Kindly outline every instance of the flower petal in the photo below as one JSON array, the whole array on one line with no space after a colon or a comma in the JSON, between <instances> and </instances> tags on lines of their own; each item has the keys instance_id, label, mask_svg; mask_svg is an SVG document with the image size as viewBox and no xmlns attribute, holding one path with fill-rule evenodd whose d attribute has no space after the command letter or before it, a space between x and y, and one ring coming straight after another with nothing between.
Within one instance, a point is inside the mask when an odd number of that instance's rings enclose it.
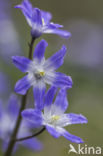
<instances>
[{"instance_id":1,"label":"flower petal","mask_svg":"<svg viewBox=\"0 0 103 156\"><path fill-rule=\"evenodd\" d=\"M38 59L39 63L44 57L45 50L48 45L48 44L45 40L41 40L37 45L35 49L34 53L33 57L34 55L34 60L35 58Z\"/></svg>"},{"instance_id":2,"label":"flower petal","mask_svg":"<svg viewBox=\"0 0 103 156\"><path fill-rule=\"evenodd\" d=\"M59 116L61 117L57 120L56 125L60 127L64 127L68 125L70 125L70 121L67 114L63 114ZM58 111L58 116L59 114L59 109Z\"/></svg>"},{"instance_id":3,"label":"flower petal","mask_svg":"<svg viewBox=\"0 0 103 156\"><path fill-rule=\"evenodd\" d=\"M25 0L22 2L23 3L14 7L17 8L21 9L21 10L23 13L29 25L32 26L32 6L30 2L28 1L30 0Z\"/></svg>"},{"instance_id":4,"label":"flower petal","mask_svg":"<svg viewBox=\"0 0 103 156\"><path fill-rule=\"evenodd\" d=\"M39 151L42 150L43 146L41 142L35 138L31 138L33 139L29 139L21 142L21 145L22 143L25 147L35 151Z\"/></svg>"},{"instance_id":5,"label":"flower petal","mask_svg":"<svg viewBox=\"0 0 103 156\"><path fill-rule=\"evenodd\" d=\"M38 26L41 26L42 24L41 12L40 9L36 8L33 8L32 17L32 24L36 25L35 24Z\"/></svg>"},{"instance_id":6,"label":"flower petal","mask_svg":"<svg viewBox=\"0 0 103 156\"><path fill-rule=\"evenodd\" d=\"M11 114L9 115L16 116L17 116L19 111L19 104L18 97L14 94L12 94L9 99L8 104L8 106L7 111Z\"/></svg>"},{"instance_id":7,"label":"flower petal","mask_svg":"<svg viewBox=\"0 0 103 156\"><path fill-rule=\"evenodd\" d=\"M62 25L53 23L52 21L49 25L49 28L54 29L58 28L62 28L64 26Z\"/></svg>"},{"instance_id":8,"label":"flower petal","mask_svg":"<svg viewBox=\"0 0 103 156\"><path fill-rule=\"evenodd\" d=\"M46 88L45 84L43 82L39 82L33 87L33 91L35 102L35 107L40 110L44 109L43 108L43 101Z\"/></svg>"},{"instance_id":9,"label":"flower petal","mask_svg":"<svg viewBox=\"0 0 103 156\"><path fill-rule=\"evenodd\" d=\"M27 75L22 78L23 79L18 80L15 86L15 92L20 94L25 95L27 91L31 86L30 82L29 81L28 76Z\"/></svg>"},{"instance_id":10,"label":"flower petal","mask_svg":"<svg viewBox=\"0 0 103 156\"><path fill-rule=\"evenodd\" d=\"M47 113L50 113L51 104L52 104L54 96L55 96L57 89L56 88L52 86L53 87L50 87L46 94L44 98L44 114L47 115L49 114Z\"/></svg>"},{"instance_id":11,"label":"flower petal","mask_svg":"<svg viewBox=\"0 0 103 156\"><path fill-rule=\"evenodd\" d=\"M77 144L84 143L84 142L81 138L71 134L69 132L65 131L62 135L67 139L72 142L77 143Z\"/></svg>"},{"instance_id":12,"label":"flower petal","mask_svg":"<svg viewBox=\"0 0 103 156\"><path fill-rule=\"evenodd\" d=\"M45 25L49 24L50 21L52 17L52 14L50 12L42 11L41 10L41 15L44 23L42 24Z\"/></svg>"},{"instance_id":13,"label":"flower petal","mask_svg":"<svg viewBox=\"0 0 103 156\"><path fill-rule=\"evenodd\" d=\"M87 117L82 116L84 115L78 114L70 113L68 114L67 115L67 116L70 122L70 124L80 124L87 123L88 122L86 118Z\"/></svg>"},{"instance_id":14,"label":"flower petal","mask_svg":"<svg viewBox=\"0 0 103 156\"><path fill-rule=\"evenodd\" d=\"M71 33L67 31L59 29L54 28L50 25L49 24L48 29L47 27L44 31L44 33L52 34L56 34L62 37L66 38L70 38L71 37Z\"/></svg>"},{"instance_id":15,"label":"flower petal","mask_svg":"<svg viewBox=\"0 0 103 156\"><path fill-rule=\"evenodd\" d=\"M75 124L80 124L87 123L88 122L86 118L82 115L80 113L80 115L72 113L68 113L70 114L64 114L60 115L60 119L58 121L57 119L56 125L60 127L64 127L68 125ZM56 110L56 115L59 115L59 110L60 112L59 108L57 112ZM55 114L55 109L54 112Z\"/></svg>"},{"instance_id":16,"label":"flower petal","mask_svg":"<svg viewBox=\"0 0 103 156\"><path fill-rule=\"evenodd\" d=\"M64 87L65 87L69 89L70 88L72 88L72 84L73 84L71 77L59 72L56 72L55 74L55 78L52 85L56 86L57 87L61 87L59 88Z\"/></svg>"},{"instance_id":17,"label":"flower petal","mask_svg":"<svg viewBox=\"0 0 103 156\"><path fill-rule=\"evenodd\" d=\"M30 62L31 64L31 60L29 60L29 59L22 56L12 56L13 63L17 68L23 72L27 72L27 71L29 67Z\"/></svg>"},{"instance_id":18,"label":"flower petal","mask_svg":"<svg viewBox=\"0 0 103 156\"><path fill-rule=\"evenodd\" d=\"M68 140L74 143L81 144L79 143L84 143L84 141L80 138L71 134L63 128L58 127L60 128L58 128L59 133L63 136Z\"/></svg>"},{"instance_id":19,"label":"flower petal","mask_svg":"<svg viewBox=\"0 0 103 156\"><path fill-rule=\"evenodd\" d=\"M57 115L63 114L66 110L68 106L68 101L67 96L66 89L61 89L56 97L54 104L54 107L52 108L52 112Z\"/></svg>"},{"instance_id":20,"label":"flower petal","mask_svg":"<svg viewBox=\"0 0 103 156\"><path fill-rule=\"evenodd\" d=\"M31 34L34 39L40 37L42 33L42 24L41 11L37 8L33 8L32 17L32 27Z\"/></svg>"},{"instance_id":21,"label":"flower petal","mask_svg":"<svg viewBox=\"0 0 103 156\"><path fill-rule=\"evenodd\" d=\"M54 127L50 125L46 125L46 128L49 133L55 138L59 138L60 137L60 133L58 133L58 132Z\"/></svg>"},{"instance_id":22,"label":"flower petal","mask_svg":"<svg viewBox=\"0 0 103 156\"><path fill-rule=\"evenodd\" d=\"M32 109L27 109L22 112L22 117L25 119L31 124L35 127L38 127L42 125L42 114L40 110L34 109L36 110Z\"/></svg>"},{"instance_id":23,"label":"flower petal","mask_svg":"<svg viewBox=\"0 0 103 156\"><path fill-rule=\"evenodd\" d=\"M51 87L50 87L46 94L44 98L44 102L45 106L47 106L51 105L54 97L57 89L53 86Z\"/></svg>"},{"instance_id":24,"label":"flower petal","mask_svg":"<svg viewBox=\"0 0 103 156\"><path fill-rule=\"evenodd\" d=\"M44 65L45 69L47 68L48 70L50 68L57 69L62 65L64 61L64 57L66 53L66 47L63 45L61 49L47 60L45 63L45 67Z\"/></svg>"}]
</instances>

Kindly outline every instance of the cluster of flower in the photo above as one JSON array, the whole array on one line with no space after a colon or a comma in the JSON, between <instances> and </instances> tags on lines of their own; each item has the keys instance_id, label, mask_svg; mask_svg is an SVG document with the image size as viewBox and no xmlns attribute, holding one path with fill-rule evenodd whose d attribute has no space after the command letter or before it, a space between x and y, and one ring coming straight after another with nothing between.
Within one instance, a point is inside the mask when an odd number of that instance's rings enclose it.
<instances>
[{"instance_id":1,"label":"cluster of flower","mask_svg":"<svg viewBox=\"0 0 103 156\"><path fill-rule=\"evenodd\" d=\"M21 127L28 123L30 124L30 127L35 128L41 127L49 132L54 138L59 138L57 137L63 136L70 141L76 143L83 143L82 139L69 133L69 132L64 129L65 126L73 124L80 124L87 123L87 119L83 115L79 114L69 113L70 114L64 113L68 107L67 90L71 88L73 83L71 77L64 74L56 71L63 63L66 52L66 46L63 45L61 49L46 60L44 56L45 51L48 44L43 38L36 46L34 51L33 60L31 56L27 58L23 56L13 56L12 59L15 66L20 70L27 74L23 78L18 81L15 86L15 92L22 95L26 95L28 91L31 86L33 87L33 92L35 103L34 109L27 109L23 110L21 114L24 120L20 127L19 131L17 137L22 137L27 135L28 131L22 133ZM56 24L50 22L52 15L48 12L43 11L37 8L33 8L31 4L28 0L23 0L22 4L15 6L22 11L28 23L31 27L32 42L39 37L44 33L56 34L63 37L68 38L72 35L70 33L61 29L62 25ZM19 107L17 106L14 94L11 98L9 102L9 106L7 111L5 117L2 117L4 112L0 110L0 121L2 124L0 134L3 138L7 137L7 132L4 136L4 130L10 128L9 129L8 133L11 133L15 123L13 123L12 118L17 118L18 114ZM23 141L22 143L27 146L33 144L35 149L39 149L40 143L36 140L30 139L29 141L27 140ZM51 86L46 92L46 85ZM9 111L11 119L8 118L7 113ZM8 120L8 124L5 124L3 118L7 122ZM55 101L53 102L54 97L55 97ZM10 121L12 123L10 127ZM6 129L5 126L6 125Z\"/></svg>"}]
</instances>

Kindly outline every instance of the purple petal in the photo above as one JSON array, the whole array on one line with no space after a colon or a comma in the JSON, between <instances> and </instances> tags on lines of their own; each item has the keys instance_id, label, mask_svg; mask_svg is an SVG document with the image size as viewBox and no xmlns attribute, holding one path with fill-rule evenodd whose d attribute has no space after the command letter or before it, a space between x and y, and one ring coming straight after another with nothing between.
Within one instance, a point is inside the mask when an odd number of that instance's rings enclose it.
<instances>
[{"instance_id":1,"label":"purple petal","mask_svg":"<svg viewBox=\"0 0 103 156\"><path fill-rule=\"evenodd\" d=\"M42 115L40 110L34 109L36 110L32 109L27 109L23 111L22 114L23 118L25 119L29 122L31 122L29 123L33 125L33 127L38 127L42 125Z\"/></svg>"},{"instance_id":2,"label":"purple petal","mask_svg":"<svg viewBox=\"0 0 103 156\"><path fill-rule=\"evenodd\" d=\"M33 23L38 25L39 26L43 25L42 24L41 12L40 9L36 8L34 8L32 14L32 25Z\"/></svg>"},{"instance_id":3,"label":"purple petal","mask_svg":"<svg viewBox=\"0 0 103 156\"><path fill-rule=\"evenodd\" d=\"M57 89L53 86L51 87L50 87L46 94L44 98L44 103L45 107L47 107L51 105L53 101L54 95L55 97L56 91Z\"/></svg>"},{"instance_id":4,"label":"purple petal","mask_svg":"<svg viewBox=\"0 0 103 156\"><path fill-rule=\"evenodd\" d=\"M50 68L57 69L62 65L64 61L64 57L66 53L66 47L65 46L61 46L63 47L56 53L48 59L45 63L45 68Z\"/></svg>"},{"instance_id":5,"label":"purple petal","mask_svg":"<svg viewBox=\"0 0 103 156\"><path fill-rule=\"evenodd\" d=\"M54 29L58 28L62 28L63 26L64 25L56 24L52 22L52 23L49 24L49 28Z\"/></svg>"},{"instance_id":6,"label":"purple petal","mask_svg":"<svg viewBox=\"0 0 103 156\"><path fill-rule=\"evenodd\" d=\"M55 111L57 112L64 113L66 110L68 106L68 101L67 96L66 89L61 89L56 97L56 99L54 103L55 107Z\"/></svg>"},{"instance_id":7,"label":"purple petal","mask_svg":"<svg viewBox=\"0 0 103 156\"><path fill-rule=\"evenodd\" d=\"M80 124L87 123L88 122L86 118L85 116L84 118L84 116L80 114L80 115L72 113L71 113L67 114L67 115L70 122L70 124Z\"/></svg>"},{"instance_id":8,"label":"purple petal","mask_svg":"<svg viewBox=\"0 0 103 156\"><path fill-rule=\"evenodd\" d=\"M50 24L49 23L52 17L52 14L49 12L41 11L41 15L43 20L44 20L44 25Z\"/></svg>"},{"instance_id":9,"label":"purple petal","mask_svg":"<svg viewBox=\"0 0 103 156\"><path fill-rule=\"evenodd\" d=\"M35 151L39 151L42 150L43 146L40 141L35 138L31 138L33 139L29 139L21 142L21 144L25 146L25 147Z\"/></svg>"},{"instance_id":10,"label":"purple petal","mask_svg":"<svg viewBox=\"0 0 103 156\"><path fill-rule=\"evenodd\" d=\"M49 125L47 125L46 128L49 133L55 138L59 138L60 137L60 133L53 127Z\"/></svg>"},{"instance_id":11,"label":"purple petal","mask_svg":"<svg viewBox=\"0 0 103 156\"><path fill-rule=\"evenodd\" d=\"M48 45L48 44L45 40L41 40L37 45L34 52L34 59L37 58L39 60L37 61L42 61L42 60L44 57L45 50Z\"/></svg>"},{"instance_id":12,"label":"purple petal","mask_svg":"<svg viewBox=\"0 0 103 156\"><path fill-rule=\"evenodd\" d=\"M35 107L38 109L42 110L43 108L43 101L46 88L45 84L44 83L40 83L42 84L39 84L33 87L33 91L35 102Z\"/></svg>"},{"instance_id":13,"label":"purple petal","mask_svg":"<svg viewBox=\"0 0 103 156\"><path fill-rule=\"evenodd\" d=\"M65 87L69 89L70 88L72 88L72 84L73 84L71 77L59 72L56 72L55 74L55 78L53 84L54 86L58 87L62 88L60 87Z\"/></svg>"},{"instance_id":14,"label":"purple petal","mask_svg":"<svg viewBox=\"0 0 103 156\"><path fill-rule=\"evenodd\" d=\"M60 118L57 122L56 124L60 127L64 127L68 125L75 124L80 124L87 123L87 120L84 116L71 113L69 114L63 114L61 115L60 113ZM52 110L54 114L55 114L59 115L60 109L59 111L59 107L60 106L56 107L56 113L55 110ZM61 111L62 113L62 108Z\"/></svg>"},{"instance_id":15,"label":"purple petal","mask_svg":"<svg viewBox=\"0 0 103 156\"><path fill-rule=\"evenodd\" d=\"M58 35L64 38L70 38L71 37L71 33L67 31L59 29L54 28L54 26L50 25L49 25L47 29L44 30L44 33L53 34L54 34Z\"/></svg>"},{"instance_id":16,"label":"purple petal","mask_svg":"<svg viewBox=\"0 0 103 156\"><path fill-rule=\"evenodd\" d=\"M31 64L31 60L29 60L29 59L22 56L12 56L13 63L17 68L23 72L27 72L27 71L29 67L30 62Z\"/></svg>"},{"instance_id":17,"label":"purple petal","mask_svg":"<svg viewBox=\"0 0 103 156\"><path fill-rule=\"evenodd\" d=\"M23 79L18 80L15 86L15 92L21 94L21 95L25 95L27 91L31 86L31 85L28 79L28 76L27 75L22 78Z\"/></svg>"},{"instance_id":18,"label":"purple petal","mask_svg":"<svg viewBox=\"0 0 103 156\"><path fill-rule=\"evenodd\" d=\"M7 111L11 114L9 115L17 116L19 111L19 104L18 97L14 94L12 94L9 99L8 104L8 108Z\"/></svg>"},{"instance_id":19,"label":"purple petal","mask_svg":"<svg viewBox=\"0 0 103 156\"><path fill-rule=\"evenodd\" d=\"M38 8L34 8L33 10L32 17L32 27L31 34L33 38L37 38L41 36L42 32L42 23L41 12Z\"/></svg>"},{"instance_id":20,"label":"purple petal","mask_svg":"<svg viewBox=\"0 0 103 156\"><path fill-rule=\"evenodd\" d=\"M68 140L74 143L81 144L79 143L84 143L84 141L80 138L71 134L65 130L62 130L64 131L60 134L63 136Z\"/></svg>"},{"instance_id":21,"label":"purple petal","mask_svg":"<svg viewBox=\"0 0 103 156\"><path fill-rule=\"evenodd\" d=\"M23 3L14 7L17 8L21 9L21 10L23 13L27 21L30 26L32 25L32 6L30 2L28 1L30 0L25 0L22 2Z\"/></svg>"}]
</instances>

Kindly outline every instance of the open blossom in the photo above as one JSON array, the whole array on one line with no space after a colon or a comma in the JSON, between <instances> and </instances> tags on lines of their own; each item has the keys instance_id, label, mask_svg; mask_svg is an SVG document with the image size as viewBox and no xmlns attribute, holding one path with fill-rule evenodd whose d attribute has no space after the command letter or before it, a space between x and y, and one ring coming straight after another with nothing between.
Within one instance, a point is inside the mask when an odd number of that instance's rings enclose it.
<instances>
[{"instance_id":1,"label":"open blossom","mask_svg":"<svg viewBox=\"0 0 103 156\"><path fill-rule=\"evenodd\" d=\"M61 136L63 136L70 141L76 143L83 143L83 140L80 138L71 134L63 128L65 127L65 126L73 124L80 124L87 123L87 119L82 115L80 113L80 115L72 113L66 114L64 113L66 110L68 106L67 96L66 95L66 91L65 89L61 89L58 94L54 103L52 104L53 99L56 92L56 91L55 87L51 87L48 91L44 98L44 102L43 111L41 111L37 109L28 109L23 111L22 114L22 115L24 118L25 119L32 124L32 126L38 125L39 126L45 126L47 131L54 137L57 138ZM39 102L38 105L40 105Z\"/></svg>"},{"instance_id":2,"label":"open blossom","mask_svg":"<svg viewBox=\"0 0 103 156\"><path fill-rule=\"evenodd\" d=\"M16 83L15 88L15 92L16 92L23 95L26 94L27 90L32 86L33 86L34 99L35 98L39 97L40 104L42 100L43 95L44 96L46 88L46 84L53 85L60 88L62 87L66 87L71 88L72 86L72 80L70 76L66 76L65 74L58 72L54 71L58 68L63 64L64 57L66 53L66 47L64 46L56 53L52 56L46 60L44 56L45 50L48 44L47 43L45 40L41 40L37 45L34 52L33 59L34 60L29 60L29 59L22 56L14 56L12 57L14 65L22 71L27 73L27 75L25 76Z\"/></svg>"},{"instance_id":3,"label":"open blossom","mask_svg":"<svg viewBox=\"0 0 103 156\"><path fill-rule=\"evenodd\" d=\"M13 130L15 126L15 123L17 119L19 110L19 105L18 100L16 95L12 94L9 99L8 104L6 108L3 108L3 103L4 102L0 101L0 140L1 138L3 142L2 146L4 152L5 151L8 145L9 140L11 136ZM42 144L35 138L34 138L20 142L16 144L16 148L15 147L14 151L16 150L18 146L17 145L21 145L20 144L32 150L37 151L41 149L42 148ZM30 135L31 135L31 132L29 130L28 123L23 120L20 126L19 132L17 136L18 138L23 137Z\"/></svg>"},{"instance_id":4,"label":"open blossom","mask_svg":"<svg viewBox=\"0 0 103 156\"><path fill-rule=\"evenodd\" d=\"M52 17L52 15L48 12L43 11L37 8L33 8L30 2L28 1L30 0L24 0L22 3L22 4L16 6L16 8L17 8L21 9L27 21L31 28L31 33L34 38L40 37L43 33L54 34L60 35L61 36L67 38L71 36L70 32L65 31L58 28L60 28L64 26L57 24L52 23L54 22L50 22L50 21Z\"/></svg>"}]
</instances>

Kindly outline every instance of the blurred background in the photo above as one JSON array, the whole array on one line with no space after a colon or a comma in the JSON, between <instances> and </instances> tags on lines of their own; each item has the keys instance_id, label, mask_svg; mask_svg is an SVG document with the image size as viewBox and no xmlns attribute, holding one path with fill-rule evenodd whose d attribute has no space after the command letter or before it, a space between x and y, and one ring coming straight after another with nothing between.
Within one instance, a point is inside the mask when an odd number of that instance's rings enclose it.
<instances>
[{"instance_id":1,"label":"blurred background","mask_svg":"<svg viewBox=\"0 0 103 156\"><path fill-rule=\"evenodd\" d=\"M43 10L51 12L53 15L53 22L58 23L64 25L64 29L70 31L72 35L71 39L67 40L55 35L44 35L36 41L35 45L43 38L47 40L49 44L46 53L46 57L50 56L59 49L64 43L68 49L67 57L65 59L64 65L58 71L64 72L69 75L71 75L74 83L73 88L68 91L69 108L68 108L67 112L80 113L87 117L88 121L88 125L76 125L68 126L67 129L69 132L80 137L85 141L84 145L97 147L98 146L103 147L103 83L103 0L84 0L86 1L80 0L77 1L73 0L62 0L64 1L56 0L49 1L47 0L31 0L32 4L37 7ZM28 43L30 40L30 28L27 23L23 15L20 10L14 8L15 5L21 3L21 0L0 0L0 97L5 103L13 90L15 84L17 80L21 78L23 75L19 70L14 67L11 61L11 55L21 55L28 56ZM43 144L43 150L39 152L35 153L29 150L22 147L16 152L15 156L29 156L35 156L33 155L42 156L67 156L70 142L62 137L58 139L55 139L46 132L45 132L38 137ZM72 144L76 148L77 150L77 144ZM2 149L0 145L0 151L2 156ZM31 104L33 107L33 103L31 99ZM72 156L76 155L71 153L70 155Z\"/></svg>"}]
</instances>

